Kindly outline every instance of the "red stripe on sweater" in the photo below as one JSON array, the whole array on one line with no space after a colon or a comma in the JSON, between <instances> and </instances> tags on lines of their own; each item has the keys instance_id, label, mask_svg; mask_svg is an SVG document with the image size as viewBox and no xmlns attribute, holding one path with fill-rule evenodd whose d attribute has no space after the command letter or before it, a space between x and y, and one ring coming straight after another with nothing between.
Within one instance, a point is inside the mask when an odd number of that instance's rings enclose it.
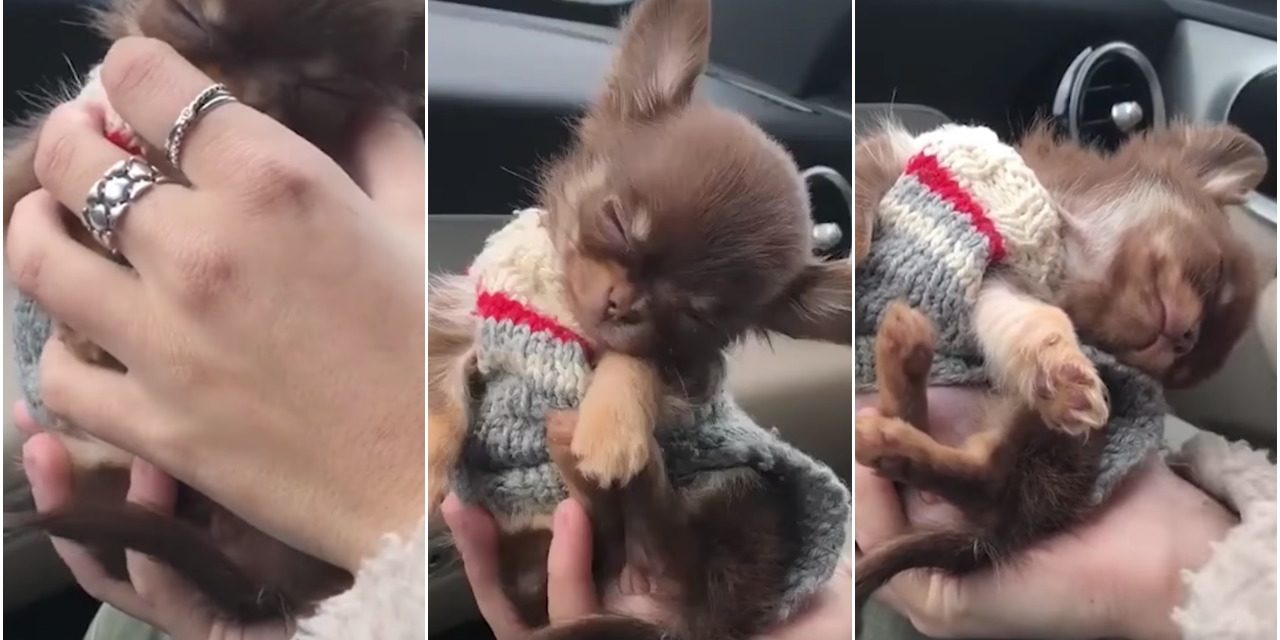
<instances>
[{"instance_id":1,"label":"red stripe on sweater","mask_svg":"<svg viewBox=\"0 0 1280 640\"><path fill-rule=\"evenodd\" d=\"M919 153L910 159L906 168L907 173L916 177L924 186L937 195L957 211L963 213L977 232L987 238L989 245L990 263L1000 263L1006 255L1004 240L983 208L955 180L934 156L924 153Z\"/></svg>"},{"instance_id":2,"label":"red stripe on sweater","mask_svg":"<svg viewBox=\"0 0 1280 640\"><path fill-rule=\"evenodd\" d=\"M549 317L539 313L518 301L502 293L480 291L477 297L476 312L481 318L499 321L508 320L518 326L528 327L534 333L545 333L561 343L575 343L581 346L585 354L590 358L590 348L586 340L574 332Z\"/></svg>"}]
</instances>

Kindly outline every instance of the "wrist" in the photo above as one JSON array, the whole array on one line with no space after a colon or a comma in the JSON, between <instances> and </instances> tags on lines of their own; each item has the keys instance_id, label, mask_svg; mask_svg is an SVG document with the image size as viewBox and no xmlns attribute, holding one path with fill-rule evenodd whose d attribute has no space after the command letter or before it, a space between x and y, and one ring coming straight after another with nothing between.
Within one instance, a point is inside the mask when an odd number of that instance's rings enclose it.
<instances>
[{"instance_id":1,"label":"wrist","mask_svg":"<svg viewBox=\"0 0 1280 640\"><path fill-rule=\"evenodd\" d=\"M1184 605L1188 595L1186 573L1199 571L1213 556L1213 544L1223 539L1238 522L1237 518L1214 500L1203 494L1199 494L1197 504L1182 506L1192 512L1178 514L1178 509L1168 527L1171 535L1169 552L1164 555L1164 561L1157 568L1146 588L1132 594L1133 608L1121 612L1123 617L1119 626L1125 637L1135 640L1177 640L1183 637L1182 630L1174 619L1174 610Z\"/></svg>"}]
</instances>

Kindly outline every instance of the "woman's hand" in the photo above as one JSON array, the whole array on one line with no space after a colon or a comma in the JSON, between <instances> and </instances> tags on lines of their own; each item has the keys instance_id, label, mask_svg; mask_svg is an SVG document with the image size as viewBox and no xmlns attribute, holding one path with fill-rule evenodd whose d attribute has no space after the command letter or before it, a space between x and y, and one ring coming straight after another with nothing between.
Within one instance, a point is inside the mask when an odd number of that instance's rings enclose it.
<instances>
[{"instance_id":1,"label":"woman's hand","mask_svg":"<svg viewBox=\"0 0 1280 640\"><path fill-rule=\"evenodd\" d=\"M7 235L9 263L17 285L51 315L101 346L127 366L125 374L81 363L57 340L49 341L41 362L41 392L48 409L107 441L146 458L275 537L343 567L353 570L383 534L415 527L423 515L424 258L422 234L422 138L411 123L384 118L373 122L359 145L352 170L367 186L368 194L327 156L267 116L238 103L218 107L196 123L185 143L181 167L193 185L161 184L137 199L117 230L118 245L134 269L119 266L69 238L58 205L79 211L92 184L126 154L103 137L102 114L75 102L56 109L41 131L35 166L44 189L24 199L15 210ZM128 38L111 47L101 77L113 107L150 146L162 147L177 114L212 81L159 41ZM320 514L340 514L344 527L314 526Z\"/></svg>"},{"instance_id":2,"label":"woman's hand","mask_svg":"<svg viewBox=\"0 0 1280 640\"><path fill-rule=\"evenodd\" d=\"M558 506L553 517L553 537L548 556L548 616L552 625L568 623L583 617L608 611L650 619L654 618L656 604L651 594L621 593L616 587L609 590L602 604L593 580L591 524L583 507L570 498ZM497 529L492 517L480 507L464 505L452 494L442 503L441 512L453 535L479 610L498 640L523 640L533 633L520 619L514 606L502 591L498 570ZM812 605L790 620L761 636L759 640L822 640L828 638L848 638L852 636L852 571L848 560L842 560L834 575L815 596Z\"/></svg>"},{"instance_id":3,"label":"woman's hand","mask_svg":"<svg viewBox=\"0 0 1280 640\"><path fill-rule=\"evenodd\" d=\"M1177 476L1155 456L1134 472L1097 517L1078 527L1037 544L997 570L988 570L958 580L928 571L907 572L893 579L876 596L909 619L922 632L933 637L1046 638L1128 637L1138 640L1178 637L1170 615L1182 598L1180 570L1197 568L1209 558L1211 542L1220 539L1235 522L1231 514L1203 492ZM919 523L955 521L952 507L910 492L903 503L893 484L860 465L856 471L856 538L861 550L868 552ZM931 390L930 428L943 434L943 441L955 442L973 429L966 421L976 414L980 394L949 389ZM858 405L874 406L874 397L858 398Z\"/></svg>"},{"instance_id":4,"label":"woman's hand","mask_svg":"<svg viewBox=\"0 0 1280 640\"><path fill-rule=\"evenodd\" d=\"M175 640L284 640L290 637L290 630L283 622L275 621L241 627L217 618L202 600L202 596L170 569L137 552L126 552L129 578L126 582L112 578L88 550L70 541L54 538L53 546L83 589L92 596L164 631ZM45 511L61 507L70 500L72 493L71 461L63 444L53 435L36 433L23 445L23 461L38 510ZM173 513L176 485L171 477L139 458L134 459L127 500L163 513ZM20 428L33 434L38 428L24 410L19 410L17 417Z\"/></svg>"}]
</instances>

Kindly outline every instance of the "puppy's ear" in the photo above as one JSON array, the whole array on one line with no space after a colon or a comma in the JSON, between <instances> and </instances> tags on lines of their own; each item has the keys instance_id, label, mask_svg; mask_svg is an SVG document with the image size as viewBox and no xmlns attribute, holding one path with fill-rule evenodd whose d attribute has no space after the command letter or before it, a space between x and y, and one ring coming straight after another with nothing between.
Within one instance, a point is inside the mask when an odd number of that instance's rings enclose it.
<instances>
[{"instance_id":1,"label":"puppy's ear","mask_svg":"<svg viewBox=\"0 0 1280 640\"><path fill-rule=\"evenodd\" d=\"M1269 168L1264 149L1254 140L1236 128L1228 125L1202 126L1181 125L1174 128L1172 133L1180 137L1185 161L1199 179L1205 192L1217 202L1227 204L1243 202L1248 193L1258 186Z\"/></svg>"},{"instance_id":2,"label":"puppy's ear","mask_svg":"<svg viewBox=\"0 0 1280 640\"><path fill-rule=\"evenodd\" d=\"M708 64L710 32L710 0L641 0L633 9L622 30L619 50L613 63L604 94L593 107L591 116L617 123L631 123L648 121L686 106L690 101L696 81Z\"/></svg>"},{"instance_id":3,"label":"puppy's ear","mask_svg":"<svg viewBox=\"0 0 1280 640\"><path fill-rule=\"evenodd\" d=\"M825 262L817 260L806 267L769 309L760 329L777 332L798 339L806 339L845 344L852 344L852 263L847 260Z\"/></svg>"}]
</instances>

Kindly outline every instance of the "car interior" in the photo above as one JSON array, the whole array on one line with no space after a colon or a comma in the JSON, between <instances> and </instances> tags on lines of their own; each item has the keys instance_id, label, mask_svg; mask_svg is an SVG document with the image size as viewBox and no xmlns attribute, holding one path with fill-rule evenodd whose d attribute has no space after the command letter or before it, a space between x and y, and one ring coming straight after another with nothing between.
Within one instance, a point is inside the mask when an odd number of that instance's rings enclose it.
<instances>
[{"instance_id":1,"label":"car interior","mask_svg":"<svg viewBox=\"0 0 1280 640\"><path fill-rule=\"evenodd\" d=\"M1276 437L1276 4L1249 0L1031 0L1015 3L998 0L857 0L855 7L855 124L858 136L892 117L912 131L925 131L949 122L982 124L995 130L1004 140L1014 139L1034 118L1050 117L1077 140L1112 148L1127 136L1171 118L1235 125L1264 145L1271 169L1244 205L1230 209L1231 222L1258 256L1264 286L1254 322L1220 373L1192 389L1170 393L1165 440L1175 448L1201 429L1244 440L1275 455ZM905 626L892 640L921 637Z\"/></svg>"},{"instance_id":2,"label":"car interior","mask_svg":"<svg viewBox=\"0 0 1280 640\"><path fill-rule=\"evenodd\" d=\"M1036 117L1053 117L1081 140L1109 146L1163 118L1232 123L1265 147L1272 168L1245 205L1231 209L1232 222L1258 255L1265 285L1254 327L1239 344L1223 371L1194 389L1171 394L1170 439L1187 437L1187 424L1218 432L1274 451L1276 440L1276 173L1276 93L1275 4L1265 2L1231 1L1136 0L1120 3L1103 0L1038 0L1013 4L999 1L859 0L855 7L857 126L861 131L892 115L914 130L925 130L950 121L983 124L1009 140ZM1116 107L1143 114L1136 123L1115 121Z\"/></svg>"},{"instance_id":3,"label":"car interior","mask_svg":"<svg viewBox=\"0 0 1280 640\"><path fill-rule=\"evenodd\" d=\"M430 177L428 191L428 259L431 272L461 272L479 250L485 237L508 221L513 210L532 205L531 180L535 179L539 160L556 154L568 139L568 124L598 91L612 56L617 21L628 2L449 2L429 1L429 58L428 93ZM846 0L713 0L711 66L697 89L709 100L748 116L791 151L802 170L818 167L810 184L816 237L830 257L847 256L851 234L848 186L851 174L850 5ZM851 349L774 337L768 342L749 342L731 356L729 384L737 399L762 425L776 426L792 443L828 463L843 478L851 476ZM431 559L429 634L442 638L485 638L458 562L443 544Z\"/></svg>"}]
</instances>

